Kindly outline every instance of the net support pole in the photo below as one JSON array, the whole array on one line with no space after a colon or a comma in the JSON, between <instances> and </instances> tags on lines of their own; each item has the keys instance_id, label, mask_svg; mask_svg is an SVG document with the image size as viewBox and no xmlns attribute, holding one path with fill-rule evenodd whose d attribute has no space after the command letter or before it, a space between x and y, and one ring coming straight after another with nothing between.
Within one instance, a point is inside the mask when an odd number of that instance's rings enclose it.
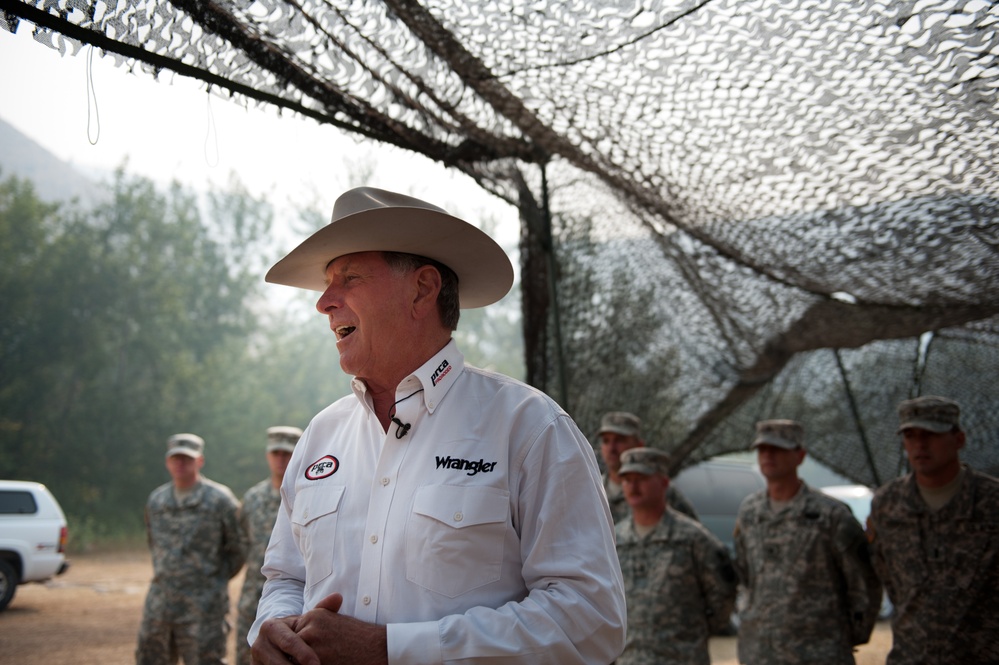
<instances>
[{"instance_id":1,"label":"net support pole","mask_svg":"<svg viewBox=\"0 0 999 665\"><path fill-rule=\"evenodd\" d=\"M862 446L875 482L875 486L881 486L881 481L880 476L872 454L871 447L861 420L858 406L849 381L847 373L840 354L839 349L832 349L839 371L847 398L849 406L861 440Z\"/></svg>"},{"instance_id":2,"label":"net support pole","mask_svg":"<svg viewBox=\"0 0 999 665\"><path fill-rule=\"evenodd\" d=\"M564 361L563 343L557 281L557 265L551 216L546 164L542 162L541 168L542 202L542 230L541 243L546 255L548 270L548 285L551 308L551 313L558 382L558 402L564 409L569 410L568 400L566 368Z\"/></svg>"}]
</instances>

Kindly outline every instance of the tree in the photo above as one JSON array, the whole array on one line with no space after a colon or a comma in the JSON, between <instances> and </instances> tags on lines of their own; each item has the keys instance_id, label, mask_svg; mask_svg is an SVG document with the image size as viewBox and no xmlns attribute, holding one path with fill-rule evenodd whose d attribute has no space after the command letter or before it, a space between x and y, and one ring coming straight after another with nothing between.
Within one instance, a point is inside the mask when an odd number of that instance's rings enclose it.
<instances>
[{"instance_id":1,"label":"tree","mask_svg":"<svg viewBox=\"0 0 999 665\"><path fill-rule=\"evenodd\" d=\"M269 224L268 213L239 189L213 201L217 214L222 207L229 213L212 224L203 221L196 198L176 185L160 194L149 180L127 177L119 170L109 200L89 212L38 204L30 185L12 178L4 183L0 207L0 227L6 232L5 256L2 283L6 314L3 331L4 369L0 392L3 448L10 452L0 463L0 474L36 479L53 486L71 515L102 515L126 522L137 515L135 500L161 481L165 437L176 431L210 432L218 375L212 368L241 366L246 357L244 340L253 322L246 304L259 288L249 261Z\"/></svg>"}]
</instances>

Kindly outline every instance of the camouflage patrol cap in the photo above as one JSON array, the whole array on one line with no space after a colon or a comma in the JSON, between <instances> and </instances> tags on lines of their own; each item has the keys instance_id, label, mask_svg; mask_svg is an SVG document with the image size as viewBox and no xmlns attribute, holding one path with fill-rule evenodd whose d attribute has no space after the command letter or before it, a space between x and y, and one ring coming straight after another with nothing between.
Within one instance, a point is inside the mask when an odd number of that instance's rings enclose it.
<instances>
[{"instance_id":1,"label":"camouflage patrol cap","mask_svg":"<svg viewBox=\"0 0 999 665\"><path fill-rule=\"evenodd\" d=\"M195 458L203 456L204 447L204 440L200 437L194 434L188 433L175 434L168 438L166 457L180 454Z\"/></svg>"},{"instance_id":2,"label":"camouflage patrol cap","mask_svg":"<svg viewBox=\"0 0 999 665\"><path fill-rule=\"evenodd\" d=\"M293 452L298 441L302 434L301 428L290 426L274 426L267 429L268 442L266 448L266 452L279 451Z\"/></svg>"},{"instance_id":3,"label":"camouflage patrol cap","mask_svg":"<svg viewBox=\"0 0 999 665\"><path fill-rule=\"evenodd\" d=\"M960 422L960 407L958 403L947 398L936 396L923 396L901 402L898 407L898 415L900 423L897 433L901 434L905 429L913 428L926 430L939 433L947 432L955 429L961 429Z\"/></svg>"},{"instance_id":4,"label":"camouflage patrol cap","mask_svg":"<svg viewBox=\"0 0 999 665\"><path fill-rule=\"evenodd\" d=\"M661 450L645 447L637 447L628 450L621 454L621 466L618 474L637 473L645 475L669 475L669 456Z\"/></svg>"},{"instance_id":5,"label":"camouflage patrol cap","mask_svg":"<svg viewBox=\"0 0 999 665\"><path fill-rule=\"evenodd\" d=\"M598 436L606 432L614 433L629 436L640 436L641 428L641 420L634 414L627 412L608 412L602 417L600 427L597 432Z\"/></svg>"},{"instance_id":6,"label":"camouflage patrol cap","mask_svg":"<svg viewBox=\"0 0 999 665\"><path fill-rule=\"evenodd\" d=\"M752 450L761 445L770 445L788 450L802 448L804 440L804 428L798 421L783 419L776 419L756 422L756 436L751 445Z\"/></svg>"}]
</instances>

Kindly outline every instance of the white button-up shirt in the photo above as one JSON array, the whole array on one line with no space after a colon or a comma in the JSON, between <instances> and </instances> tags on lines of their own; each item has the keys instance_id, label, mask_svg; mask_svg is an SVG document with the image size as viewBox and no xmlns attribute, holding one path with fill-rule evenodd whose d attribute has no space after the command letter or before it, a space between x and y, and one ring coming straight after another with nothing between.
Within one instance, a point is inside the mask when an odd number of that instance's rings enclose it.
<instances>
[{"instance_id":1,"label":"white button-up shirt","mask_svg":"<svg viewBox=\"0 0 999 665\"><path fill-rule=\"evenodd\" d=\"M353 392L320 412L302 435L284 477L281 506L262 570L267 579L249 640L254 640L264 619L304 613L334 591L344 595L341 611L362 620L386 625L389 661L394 664L437 664L488 658L490 663L610 663L624 648L626 606L610 515L592 448L568 415L544 394L508 377L468 367L453 341L397 387L396 418L410 429L393 424L383 433L363 382L354 380Z\"/></svg>"}]
</instances>

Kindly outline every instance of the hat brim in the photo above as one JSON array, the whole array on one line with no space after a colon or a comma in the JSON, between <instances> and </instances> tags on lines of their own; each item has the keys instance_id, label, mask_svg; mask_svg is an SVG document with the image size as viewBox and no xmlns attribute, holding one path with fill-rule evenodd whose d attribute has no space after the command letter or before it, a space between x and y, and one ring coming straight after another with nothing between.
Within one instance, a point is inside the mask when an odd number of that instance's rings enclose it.
<instances>
[{"instance_id":1,"label":"hat brim","mask_svg":"<svg viewBox=\"0 0 999 665\"><path fill-rule=\"evenodd\" d=\"M185 447L177 447L167 451L166 456L167 458L178 455L183 455L188 456L193 458L197 458L202 456L202 454Z\"/></svg>"},{"instance_id":2,"label":"hat brim","mask_svg":"<svg viewBox=\"0 0 999 665\"><path fill-rule=\"evenodd\" d=\"M751 449L755 449L762 445L769 445L788 450L792 450L800 448L801 446L794 442L779 437L763 435L756 438L751 445Z\"/></svg>"},{"instance_id":3,"label":"hat brim","mask_svg":"<svg viewBox=\"0 0 999 665\"><path fill-rule=\"evenodd\" d=\"M905 429L920 429L937 433L947 433L955 428L954 424L928 420L911 420L900 425L897 430L897 434L902 434Z\"/></svg>"},{"instance_id":4,"label":"hat brim","mask_svg":"<svg viewBox=\"0 0 999 665\"><path fill-rule=\"evenodd\" d=\"M435 260L449 267L458 276L460 308L466 309L486 306L500 300L512 287L514 274L511 262L503 249L488 235L473 225L450 215L425 208L396 206L359 211L338 219L316 232L274 265L266 274L265 281L322 292L326 289L325 274L326 266L333 260L344 255L369 251L387 251L414 254Z\"/></svg>"},{"instance_id":5,"label":"hat brim","mask_svg":"<svg viewBox=\"0 0 999 665\"><path fill-rule=\"evenodd\" d=\"M631 464L627 465L622 465L618 472L618 476L630 473L635 473L648 476L657 475L660 473L655 467L644 464Z\"/></svg>"},{"instance_id":6,"label":"hat brim","mask_svg":"<svg viewBox=\"0 0 999 665\"><path fill-rule=\"evenodd\" d=\"M597 431L598 436L604 433L613 433L628 436L638 436L639 432L634 430L622 427L606 426Z\"/></svg>"},{"instance_id":7,"label":"hat brim","mask_svg":"<svg viewBox=\"0 0 999 665\"><path fill-rule=\"evenodd\" d=\"M286 452L293 453L295 449L295 444L287 443L269 443L266 448L266 452L270 452L281 451Z\"/></svg>"}]
</instances>

